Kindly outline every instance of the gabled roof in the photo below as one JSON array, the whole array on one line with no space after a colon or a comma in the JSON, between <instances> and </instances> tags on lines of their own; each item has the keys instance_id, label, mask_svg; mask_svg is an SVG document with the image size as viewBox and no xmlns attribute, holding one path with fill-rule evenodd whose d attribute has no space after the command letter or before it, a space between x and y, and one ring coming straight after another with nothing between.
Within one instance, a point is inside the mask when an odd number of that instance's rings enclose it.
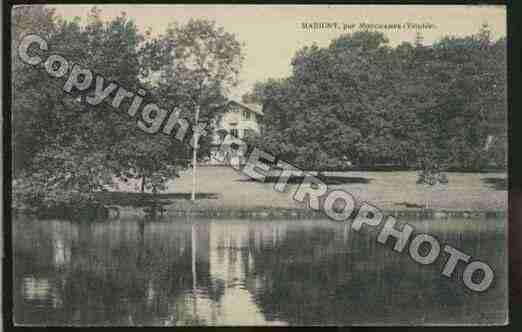
<instances>
[{"instance_id":1,"label":"gabled roof","mask_svg":"<svg viewBox=\"0 0 522 332\"><path fill-rule=\"evenodd\" d=\"M255 113L260 115L264 115L262 109L262 105L250 103L243 103L235 101L232 100L227 103L227 106L233 103L241 107L251 111Z\"/></svg>"}]
</instances>

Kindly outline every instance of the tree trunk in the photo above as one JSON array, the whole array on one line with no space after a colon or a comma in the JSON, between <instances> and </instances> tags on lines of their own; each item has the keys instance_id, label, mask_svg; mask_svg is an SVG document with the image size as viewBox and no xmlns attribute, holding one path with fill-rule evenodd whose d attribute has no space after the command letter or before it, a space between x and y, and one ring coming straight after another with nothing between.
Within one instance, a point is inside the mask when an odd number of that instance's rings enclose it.
<instances>
[{"instance_id":1,"label":"tree trunk","mask_svg":"<svg viewBox=\"0 0 522 332\"><path fill-rule=\"evenodd\" d=\"M144 193L145 192L145 188L146 178L143 174L141 184L141 193Z\"/></svg>"}]
</instances>

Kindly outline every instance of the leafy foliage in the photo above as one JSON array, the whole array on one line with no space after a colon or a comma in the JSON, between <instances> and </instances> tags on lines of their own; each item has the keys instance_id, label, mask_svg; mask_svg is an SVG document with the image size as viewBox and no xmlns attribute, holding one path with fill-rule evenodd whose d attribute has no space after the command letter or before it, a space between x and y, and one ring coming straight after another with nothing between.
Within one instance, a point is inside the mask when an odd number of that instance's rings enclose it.
<instances>
[{"instance_id":1,"label":"leafy foliage","mask_svg":"<svg viewBox=\"0 0 522 332\"><path fill-rule=\"evenodd\" d=\"M152 102L163 108L179 107L185 111L179 116L190 119L196 103L208 114L214 109L212 105L224 101L225 87L234 80L240 61L240 46L231 35L207 21L192 21L182 27L174 25L163 38L153 39L148 32L141 34L132 20L124 13L109 21L102 21L100 10L94 7L84 22L77 18L67 21L55 16L53 11L42 6L14 7L13 52L13 147L15 178L15 205L20 206L28 202L34 206L48 206L95 200L95 192L106 189L115 178L142 178L142 190L158 191L164 189L165 181L175 178L182 169L188 167L191 148L187 146L188 141L181 142L163 134L151 135L138 130L135 119L125 114L131 100L124 101L118 112L108 103L101 103L94 107L86 102L86 97L94 94L94 82L87 91L68 94L61 89L68 75L58 79L49 76L43 68L29 66L18 59L16 50L23 36L30 33L36 33L45 38L51 51L104 77L105 82L115 82L129 91L147 90L142 106ZM199 144L207 147L210 139L205 137Z\"/></svg>"},{"instance_id":2,"label":"leafy foliage","mask_svg":"<svg viewBox=\"0 0 522 332\"><path fill-rule=\"evenodd\" d=\"M361 31L339 37L327 47L307 46L297 52L292 62L293 72L288 78L257 83L252 92L244 96L244 100L260 102L265 105L264 134L254 143L301 168L319 170L347 166L347 162L371 166L381 162L410 166L414 165L428 173L452 169L476 171L489 166L506 167L506 46L505 39L491 41L488 27L484 26L476 35L465 37L446 37L430 46L423 46L420 37L415 45L405 42L393 48L389 46L386 37L379 32ZM483 148L490 136L495 138L487 149Z\"/></svg>"}]
</instances>

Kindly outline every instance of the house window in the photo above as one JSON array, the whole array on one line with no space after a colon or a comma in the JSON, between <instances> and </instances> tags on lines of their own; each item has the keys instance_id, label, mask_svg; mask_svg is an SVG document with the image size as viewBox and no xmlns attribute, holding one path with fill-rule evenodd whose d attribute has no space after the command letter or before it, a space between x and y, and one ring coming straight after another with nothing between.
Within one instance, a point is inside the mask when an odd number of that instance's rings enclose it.
<instances>
[{"instance_id":1,"label":"house window","mask_svg":"<svg viewBox=\"0 0 522 332\"><path fill-rule=\"evenodd\" d=\"M248 129L244 129L244 137L250 137L254 136L256 132L255 131L255 130L247 128Z\"/></svg>"},{"instance_id":2,"label":"house window","mask_svg":"<svg viewBox=\"0 0 522 332\"><path fill-rule=\"evenodd\" d=\"M251 113L248 111L244 111L246 110L242 111L242 120L250 120L251 118Z\"/></svg>"},{"instance_id":3,"label":"house window","mask_svg":"<svg viewBox=\"0 0 522 332\"><path fill-rule=\"evenodd\" d=\"M231 136L236 137L234 138L239 138L239 136L238 129L231 129L230 132Z\"/></svg>"}]
</instances>

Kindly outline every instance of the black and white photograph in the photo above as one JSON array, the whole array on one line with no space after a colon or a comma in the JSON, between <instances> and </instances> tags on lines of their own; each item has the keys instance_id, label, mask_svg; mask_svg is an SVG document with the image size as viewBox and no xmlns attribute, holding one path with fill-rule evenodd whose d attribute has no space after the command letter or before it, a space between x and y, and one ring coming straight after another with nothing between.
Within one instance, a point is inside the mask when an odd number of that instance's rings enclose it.
<instances>
[{"instance_id":1,"label":"black and white photograph","mask_svg":"<svg viewBox=\"0 0 522 332\"><path fill-rule=\"evenodd\" d=\"M9 60L9 108L3 120L10 123L10 172L10 221L11 270L12 280L12 323L16 326L432 326L496 326L509 324L508 239L508 73L507 8L503 5L476 5L122 4L14 5L10 10Z\"/></svg>"}]
</instances>

